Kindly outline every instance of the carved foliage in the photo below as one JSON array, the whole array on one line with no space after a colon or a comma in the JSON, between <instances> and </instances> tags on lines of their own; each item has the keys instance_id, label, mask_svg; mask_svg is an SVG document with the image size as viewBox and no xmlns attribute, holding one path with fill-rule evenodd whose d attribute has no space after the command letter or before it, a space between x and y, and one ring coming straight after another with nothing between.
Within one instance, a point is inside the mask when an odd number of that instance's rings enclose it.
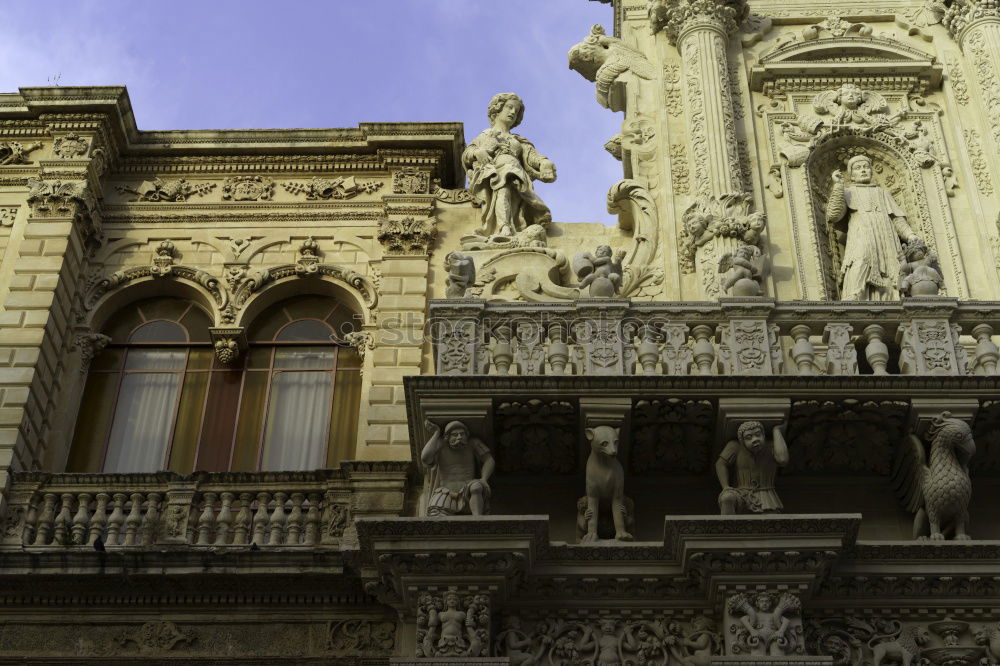
<instances>
[{"instance_id":1,"label":"carved foliage","mask_svg":"<svg viewBox=\"0 0 1000 666\"><path fill-rule=\"evenodd\" d=\"M330 621L327 627L327 649L337 656L381 656L391 654L395 645L395 638L396 626L394 622L363 619L342 620Z\"/></svg>"},{"instance_id":2,"label":"carved foliage","mask_svg":"<svg viewBox=\"0 0 1000 666\"><path fill-rule=\"evenodd\" d=\"M672 398L663 400L637 401L633 411L633 442L630 455L630 471L634 473L704 473L707 469L714 431L715 410L712 404L705 400L686 400Z\"/></svg>"},{"instance_id":3,"label":"carved foliage","mask_svg":"<svg viewBox=\"0 0 1000 666\"><path fill-rule=\"evenodd\" d=\"M192 635L179 629L173 622L166 621L147 622L137 629L123 632L116 638L116 642L123 646L134 643L142 653L158 653L172 650L179 644L191 644L194 640Z\"/></svg>"},{"instance_id":4,"label":"carved foliage","mask_svg":"<svg viewBox=\"0 0 1000 666\"><path fill-rule=\"evenodd\" d=\"M727 600L727 614L730 620L726 637L727 649L730 654L756 656L787 656L804 653L804 641L802 636L801 603L796 596L788 592L779 593L760 592L756 593L737 593Z\"/></svg>"},{"instance_id":5,"label":"carved foliage","mask_svg":"<svg viewBox=\"0 0 1000 666\"><path fill-rule=\"evenodd\" d=\"M816 473L840 472L889 474L891 468L892 454L901 440L909 407L907 403L898 401L864 402L848 399L840 401L798 401L792 404L786 434L790 450L795 454L790 456L789 471Z\"/></svg>"},{"instance_id":6,"label":"carved foliage","mask_svg":"<svg viewBox=\"0 0 1000 666\"><path fill-rule=\"evenodd\" d=\"M384 219L379 223L377 240L385 246L387 255L419 255L428 253L437 235L437 229L433 219L421 219L407 218L402 220Z\"/></svg>"},{"instance_id":7,"label":"carved foliage","mask_svg":"<svg viewBox=\"0 0 1000 666\"><path fill-rule=\"evenodd\" d=\"M648 10L651 29L653 33L664 30L670 42L676 44L680 33L687 27L697 22L715 24L731 35L749 17L749 7L745 0L651 0Z\"/></svg>"},{"instance_id":8,"label":"carved foliage","mask_svg":"<svg viewBox=\"0 0 1000 666\"><path fill-rule=\"evenodd\" d=\"M28 180L29 192L27 200L33 214L41 216L54 215L74 215L81 205L86 211L92 209L94 205L94 199L85 181L43 181L32 178Z\"/></svg>"},{"instance_id":9,"label":"carved foliage","mask_svg":"<svg viewBox=\"0 0 1000 666\"><path fill-rule=\"evenodd\" d=\"M494 417L496 422L498 447L497 456L499 470L507 472L519 472L567 474L576 471L578 460L576 429L576 413L572 404L565 402L548 402L535 399L524 402L501 403L495 410Z\"/></svg>"},{"instance_id":10,"label":"carved foliage","mask_svg":"<svg viewBox=\"0 0 1000 666\"><path fill-rule=\"evenodd\" d=\"M421 658L450 657L485 657L489 655L490 639L490 600L488 595L467 593L461 594L454 588L442 594L424 593L418 598L417 619L417 636L416 657Z\"/></svg>"}]
</instances>

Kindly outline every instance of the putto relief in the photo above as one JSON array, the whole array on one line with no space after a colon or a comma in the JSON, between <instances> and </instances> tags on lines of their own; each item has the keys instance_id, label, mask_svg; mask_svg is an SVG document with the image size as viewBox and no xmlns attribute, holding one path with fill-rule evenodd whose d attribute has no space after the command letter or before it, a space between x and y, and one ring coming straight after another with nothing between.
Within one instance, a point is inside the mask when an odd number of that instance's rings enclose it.
<instances>
[{"instance_id":1,"label":"putto relief","mask_svg":"<svg viewBox=\"0 0 1000 666\"><path fill-rule=\"evenodd\" d=\"M482 210L482 225L476 232L461 239L463 249L488 249L492 245L509 248L512 239L521 235L529 236L534 241L544 241L546 228L552 218L549 208L534 191L533 181L554 182L557 176L554 163L536 150L527 139L510 131L522 121L525 108L522 99L514 93L499 93L490 100L487 113L491 126L470 142L462 157L472 195Z\"/></svg>"}]
</instances>

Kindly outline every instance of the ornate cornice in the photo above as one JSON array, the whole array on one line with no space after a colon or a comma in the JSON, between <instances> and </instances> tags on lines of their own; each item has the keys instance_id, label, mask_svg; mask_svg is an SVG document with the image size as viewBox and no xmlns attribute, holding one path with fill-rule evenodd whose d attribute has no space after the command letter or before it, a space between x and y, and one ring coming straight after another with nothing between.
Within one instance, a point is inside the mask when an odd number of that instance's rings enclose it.
<instances>
[{"instance_id":1,"label":"ornate cornice","mask_svg":"<svg viewBox=\"0 0 1000 666\"><path fill-rule=\"evenodd\" d=\"M663 30L671 44L678 44L683 34L698 27L706 27L730 35L734 34L749 15L749 6L746 0L650 0L648 11L651 29L654 34Z\"/></svg>"}]
</instances>

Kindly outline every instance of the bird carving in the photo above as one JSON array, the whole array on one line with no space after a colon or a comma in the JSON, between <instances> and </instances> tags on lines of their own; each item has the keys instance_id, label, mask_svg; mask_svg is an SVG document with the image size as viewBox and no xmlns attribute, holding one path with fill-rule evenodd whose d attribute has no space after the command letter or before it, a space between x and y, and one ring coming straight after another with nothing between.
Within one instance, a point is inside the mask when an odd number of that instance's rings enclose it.
<instances>
[{"instance_id":1,"label":"bird carving","mask_svg":"<svg viewBox=\"0 0 1000 666\"><path fill-rule=\"evenodd\" d=\"M913 527L913 538L943 540L950 536L958 541L971 539L966 530L969 519L968 509L972 490L968 464L976 449L971 429L964 421L951 417L950 412L944 412L934 419L926 436L931 444L929 462L922 440L911 433L900 449L894 468L893 481L897 496L908 510L915 513Z\"/></svg>"}]
</instances>

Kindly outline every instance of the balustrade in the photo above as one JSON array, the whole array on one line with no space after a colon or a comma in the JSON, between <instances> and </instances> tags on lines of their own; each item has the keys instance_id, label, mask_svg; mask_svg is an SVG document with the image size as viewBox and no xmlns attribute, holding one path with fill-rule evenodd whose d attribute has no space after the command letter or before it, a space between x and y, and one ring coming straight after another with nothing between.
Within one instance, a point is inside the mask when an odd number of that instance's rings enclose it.
<instances>
[{"instance_id":1,"label":"balustrade","mask_svg":"<svg viewBox=\"0 0 1000 666\"><path fill-rule=\"evenodd\" d=\"M430 329L435 348L437 375L805 375L941 375L996 374L1000 351L993 340L995 326L1000 325L1000 303L959 302L948 298L917 298L891 303L846 303L788 302L779 304L765 299L726 299L718 303L638 303L614 299L583 299L574 303L538 304L446 300L431 302Z\"/></svg>"}]
</instances>

